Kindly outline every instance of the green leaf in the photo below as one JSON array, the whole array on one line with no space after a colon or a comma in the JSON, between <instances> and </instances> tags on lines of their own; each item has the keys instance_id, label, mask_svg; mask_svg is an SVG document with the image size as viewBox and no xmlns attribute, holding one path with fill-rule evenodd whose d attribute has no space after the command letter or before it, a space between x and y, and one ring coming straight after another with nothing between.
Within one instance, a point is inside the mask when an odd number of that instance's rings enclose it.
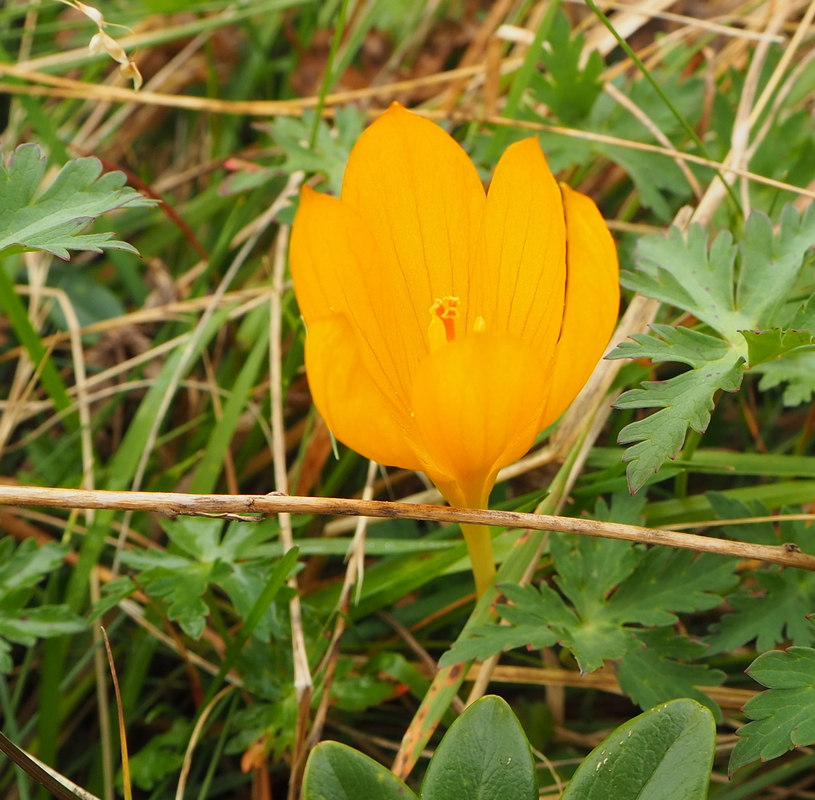
<instances>
[{"instance_id":1,"label":"green leaf","mask_svg":"<svg viewBox=\"0 0 815 800\"><path fill-rule=\"evenodd\" d=\"M798 330L815 331L815 293L806 302L798 307L794 315L787 323L787 327L794 330Z\"/></svg>"},{"instance_id":2,"label":"green leaf","mask_svg":"<svg viewBox=\"0 0 815 800\"><path fill-rule=\"evenodd\" d=\"M741 332L747 342L748 348L748 367L751 368L759 364L773 361L789 355L794 351L806 346L815 343L815 335L806 330L785 330L777 328L767 331L745 331ZM811 348L808 352L813 352Z\"/></svg>"},{"instance_id":3,"label":"green leaf","mask_svg":"<svg viewBox=\"0 0 815 800\"><path fill-rule=\"evenodd\" d=\"M658 220L665 224L669 223L673 215L672 208L676 204L668 201L671 195L683 197L688 195L688 184L683 174L675 162L658 153L638 151L625 147L604 143L597 143L594 148L597 153L616 163L627 172L635 187L642 205L653 210ZM650 135L643 136L638 133L636 139L651 139Z\"/></svg>"},{"instance_id":4,"label":"green leaf","mask_svg":"<svg viewBox=\"0 0 815 800\"><path fill-rule=\"evenodd\" d=\"M391 681L382 679L372 670L365 666L361 672L354 669L355 665L354 659L347 657L339 657L337 664L334 682L331 689L333 703L333 707L345 711L362 711L370 707L379 705L395 695L395 684Z\"/></svg>"},{"instance_id":5,"label":"green leaf","mask_svg":"<svg viewBox=\"0 0 815 800\"><path fill-rule=\"evenodd\" d=\"M811 206L802 215L791 205L786 205L782 212L779 234L774 235L772 223L767 216L759 212L753 212L747 221L740 246L740 267L736 295L736 304L743 316L751 322L745 328L759 330L779 326L786 327L778 316L796 284L806 255L815 242L815 210Z\"/></svg>"},{"instance_id":6,"label":"green leaf","mask_svg":"<svg viewBox=\"0 0 815 800\"><path fill-rule=\"evenodd\" d=\"M536 800L538 793L536 769L530 748L520 724L505 700L494 696L487 696L468 707L451 727L434 753L422 783L421 800L507 800ZM357 797L370 796L360 792Z\"/></svg>"},{"instance_id":7,"label":"green leaf","mask_svg":"<svg viewBox=\"0 0 815 800\"><path fill-rule=\"evenodd\" d=\"M644 236L637 245L636 272L621 273L622 285L688 312L723 337L723 341L704 334L655 326L655 336L637 335L610 354L610 358L651 358L655 361L675 360L689 365L693 369L664 382L644 382L643 388L626 392L615 405L619 408L659 408L663 409L622 429L618 441L632 445L624 455L631 492L638 490L669 458L674 458L682 447L689 427L699 433L705 432L718 390L737 391L747 358L763 374L761 388L769 388L787 380L792 383L784 402L801 402L815 392L810 347L815 340L815 331L794 334L789 321L810 325L815 317L815 299L803 306L788 302L789 295L812 295L811 279L800 286L808 252L815 241L815 211L809 208L803 216L789 205L783 211L779 234L774 235L770 219L758 211L749 216L741 242L736 246L729 231L722 231L708 249L705 231L693 225L686 234L673 227L667 236Z\"/></svg>"},{"instance_id":8,"label":"green leaf","mask_svg":"<svg viewBox=\"0 0 815 800\"><path fill-rule=\"evenodd\" d=\"M631 390L622 395L615 404L616 408L622 409L658 407L662 410L626 426L618 436L618 443L634 445L626 450L622 460L628 462L627 475L631 492L636 491L644 485L648 478L658 471L664 462L677 456L684 442L688 428L703 434L709 423L716 393L721 390L732 392L740 387L743 373L741 356L734 350L730 350L723 357L665 381L649 381L643 383L643 388Z\"/></svg>"},{"instance_id":9,"label":"green leaf","mask_svg":"<svg viewBox=\"0 0 815 800\"><path fill-rule=\"evenodd\" d=\"M230 566L220 561L210 562L198 562L167 554L156 555L143 551L133 551L122 555L122 562L137 568L149 567L139 574L139 582L151 597L163 599L168 603L167 612L169 618L178 622L186 634L197 639L203 632L209 610L203 597L210 584L220 582L231 574Z\"/></svg>"},{"instance_id":10,"label":"green leaf","mask_svg":"<svg viewBox=\"0 0 815 800\"><path fill-rule=\"evenodd\" d=\"M63 605L30 605L33 588L61 566L68 550L65 546L53 544L39 546L31 539L26 540L16 547L13 538L0 539L0 672L9 672L13 666L9 641L32 647L38 638L48 638L68 633L75 633L85 629L87 623Z\"/></svg>"},{"instance_id":11,"label":"green leaf","mask_svg":"<svg viewBox=\"0 0 815 800\"><path fill-rule=\"evenodd\" d=\"M547 620L527 620L522 619L512 626L482 625L474 626L456 640L450 649L445 652L439 661L439 667L444 668L455 664L477 659L484 660L495 654L522 647L538 649L554 645L558 640L558 636L546 626Z\"/></svg>"},{"instance_id":12,"label":"green leaf","mask_svg":"<svg viewBox=\"0 0 815 800\"><path fill-rule=\"evenodd\" d=\"M546 582L537 591L534 587L500 583L499 587L511 604L499 605L497 611L510 626L480 626L467 628L439 663L444 666L475 658L485 658L514 647L526 646L537 648L550 645L553 639L573 651L582 671L596 670L607 660L623 658L655 640L661 656L697 657L700 653L687 645L665 653L664 637L653 639L661 629L656 627L647 631L633 625L666 626L676 624L677 613L707 610L721 604L721 595L737 584L733 563L714 556L656 547L648 551L628 542L572 535L555 535L550 542L550 550L557 573L556 582L575 608L570 608ZM604 504L597 504L602 516L630 516L635 520L643 501L629 501L627 506L616 500L610 513Z\"/></svg>"},{"instance_id":13,"label":"green leaf","mask_svg":"<svg viewBox=\"0 0 815 800\"><path fill-rule=\"evenodd\" d=\"M757 500L748 503L719 492L709 491L705 495L717 518L723 520L735 520L770 516L770 511L764 504ZM772 522L740 523L724 526L720 529L727 538L759 544L777 545L781 543Z\"/></svg>"},{"instance_id":14,"label":"green leaf","mask_svg":"<svg viewBox=\"0 0 815 800\"><path fill-rule=\"evenodd\" d=\"M715 724L709 710L692 700L680 699L667 703L642 714L618 728L583 761L560 800L702 800L706 797L715 748Z\"/></svg>"},{"instance_id":15,"label":"green leaf","mask_svg":"<svg viewBox=\"0 0 815 800\"><path fill-rule=\"evenodd\" d=\"M212 562L219 556L218 552L221 533L224 528L224 521L217 519L180 517L173 520L163 519L159 522L171 543L191 557L202 562Z\"/></svg>"},{"instance_id":16,"label":"green leaf","mask_svg":"<svg viewBox=\"0 0 815 800\"><path fill-rule=\"evenodd\" d=\"M541 102L545 103L553 114L566 125L574 126L588 115L602 89L600 77L604 66L602 58L598 52L593 50L582 69L580 64L584 47L584 38L581 33L570 38L571 32L569 22L563 12L559 12L553 19L548 38L548 45L540 53L547 72L534 73L530 84L533 95Z\"/></svg>"},{"instance_id":17,"label":"green leaf","mask_svg":"<svg viewBox=\"0 0 815 800\"><path fill-rule=\"evenodd\" d=\"M310 173L320 173L326 176L328 183L327 190L338 197L341 190L343 175L350 151L362 131L366 118L357 108L347 107L337 114L336 127L332 130L323 120L319 123L316 143L312 149L309 144L314 118L313 112L307 112L302 118L280 117L267 128L268 132L275 143L281 146L286 156L283 164L277 168L279 172L291 173L300 170Z\"/></svg>"},{"instance_id":18,"label":"green leaf","mask_svg":"<svg viewBox=\"0 0 815 800\"><path fill-rule=\"evenodd\" d=\"M721 596L739 582L735 571L735 562L710 554L698 555L690 551L656 547L649 550L632 575L619 588L608 602L617 617L629 623L637 623L647 626L665 626L677 623L675 612L692 612L713 609L721 603Z\"/></svg>"},{"instance_id":19,"label":"green leaf","mask_svg":"<svg viewBox=\"0 0 815 800\"><path fill-rule=\"evenodd\" d=\"M711 634L705 640L714 653L734 650L754 640L759 651L765 651L788 639L798 646L815 644L815 631L807 620L807 615L815 610L815 574L806 570L782 569L775 566L764 566L753 572L753 580L745 583L739 592L727 598L734 612L723 615L720 621L711 626ZM785 542L795 544L805 552L813 550L811 532L803 523L794 521L782 523L779 535L771 523L741 524L724 528L728 536L759 544L780 545ZM720 493L709 492L707 498L719 519L742 519L754 516L767 516L768 508L756 500L749 504Z\"/></svg>"},{"instance_id":20,"label":"green leaf","mask_svg":"<svg viewBox=\"0 0 815 800\"><path fill-rule=\"evenodd\" d=\"M69 249L101 252L104 247L137 252L130 244L112 239L112 233L80 234L92 219L117 208L154 205L153 201L144 198L132 189L124 186L125 178L119 171L102 175L102 164L97 158L89 157L68 162L44 192L39 192L46 168L46 160L37 144L26 144L18 147L10 157L7 166L0 167L0 259L8 247L20 247L30 250L43 250L67 260Z\"/></svg>"},{"instance_id":21,"label":"green leaf","mask_svg":"<svg viewBox=\"0 0 815 800\"><path fill-rule=\"evenodd\" d=\"M591 538L575 535L554 535L549 547L558 574L557 583L581 616L590 614L603 603L610 592L630 575L644 554L643 550L625 541L601 538Z\"/></svg>"},{"instance_id":22,"label":"green leaf","mask_svg":"<svg viewBox=\"0 0 815 800\"><path fill-rule=\"evenodd\" d=\"M367 756L343 744L329 741L318 744L309 755L303 782L303 800L357 800L361 798L368 800L416 800L415 794L386 768Z\"/></svg>"},{"instance_id":23,"label":"green leaf","mask_svg":"<svg viewBox=\"0 0 815 800\"><path fill-rule=\"evenodd\" d=\"M106 319L112 319L126 314L127 310L115 293L99 280L93 278L84 272L69 265L56 264L51 266L49 273L50 283L65 292L75 312L80 326L85 327ZM56 326L62 330L68 330L69 326L61 304L54 302L48 315Z\"/></svg>"},{"instance_id":24,"label":"green leaf","mask_svg":"<svg viewBox=\"0 0 815 800\"><path fill-rule=\"evenodd\" d=\"M644 648L628 654L622 659L617 668L617 676L620 686L636 704L645 710L674 699L685 698L692 698L709 709L718 723L722 721L722 714L718 704L696 686L718 686L726 680L726 673L703 665L686 664L660 655L653 648Z\"/></svg>"},{"instance_id":25,"label":"green leaf","mask_svg":"<svg viewBox=\"0 0 815 800\"><path fill-rule=\"evenodd\" d=\"M655 235L642 237L637 246L635 273L625 271L621 273L621 283L625 287L687 311L732 342L740 341L738 331L752 328L751 320L736 311L734 279L737 248L729 231L721 231L708 250L706 233L699 225L692 225L685 236L677 227L672 227L667 236Z\"/></svg>"},{"instance_id":26,"label":"green leaf","mask_svg":"<svg viewBox=\"0 0 815 800\"><path fill-rule=\"evenodd\" d=\"M97 620L120 602L136 592L138 588L131 578L127 577L123 577L101 586L100 598L92 607L88 615L88 622L91 623Z\"/></svg>"},{"instance_id":27,"label":"green leaf","mask_svg":"<svg viewBox=\"0 0 815 800\"><path fill-rule=\"evenodd\" d=\"M175 719L169 730L153 736L143 748L130 757L130 767L131 777L136 786L146 791L151 790L164 779L181 768L184 760L184 752L189 740L190 726L186 720Z\"/></svg>"},{"instance_id":28,"label":"green leaf","mask_svg":"<svg viewBox=\"0 0 815 800\"><path fill-rule=\"evenodd\" d=\"M633 341L627 341L619 344L609 355L609 359L626 358L647 358L656 363L668 361L683 363L697 369L702 367L711 361L715 361L726 357L730 349L727 343L719 338L686 328L653 323L650 327L653 334L634 334L630 337Z\"/></svg>"},{"instance_id":29,"label":"green leaf","mask_svg":"<svg viewBox=\"0 0 815 800\"><path fill-rule=\"evenodd\" d=\"M731 774L740 767L759 759L765 761L778 757L792 748L815 743L815 649L794 646L785 651L772 651L759 656L747 671L756 681L770 689L747 701L743 711L752 720L736 732L740 738L731 756L728 769Z\"/></svg>"},{"instance_id":30,"label":"green leaf","mask_svg":"<svg viewBox=\"0 0 815 800\"><path fill-rule=\"evenodd\" d=\"M39 545L32 539L25 540L15 549L14 540L10 538L0 539L0 606L4 605L7 597L13 592L37 585L42 579L60 566L68 551L66 546L54 544Z\"/></svg>"},{"instance_id":31,"label":"green leaf","mask_svg":"<svg viewBox=\"0 0 815 800\"><path fill-rule=\"evenodd\" d=\"M29 646L33 645L37 638L45 638L83 631L86 625L85 621L74 614L65 605L46 605L38 607L22 609L17 616L12 616L0 611L0 637Z\"/></svg>"},{"instance_id":32,"label":"green leaf","mask_svg":"<svg viewBox=\"0 0 815 800\"><path fill-rule=\"evenodd\" d=\"M782 571L761 570L755 574L756 586L729 597L728 601L734 613L725 614L719 623L712 625L712 634L705 639L715 653L734 650L755 639L757 651L767 651L784 641L789 640L797 644L808 645L815 643L815 633L805 617L815 611L815 574L804 570L789 569Z\"/></svg>"},{"instance_id":33,"label":"green leaf","mask_svg":"<svg viewBox=\"0 0 815 800\"><path fill-rule=\"evenodd\" d=\"M809 348L800 348L789 353L782 359L758 365L755 370L763 375L758 385L761 391L767 391L782 384L786 384L783 395L783 402L785 406L791 407L810 402L815 394L815 353Z\"/></svg>"}]
</instances>

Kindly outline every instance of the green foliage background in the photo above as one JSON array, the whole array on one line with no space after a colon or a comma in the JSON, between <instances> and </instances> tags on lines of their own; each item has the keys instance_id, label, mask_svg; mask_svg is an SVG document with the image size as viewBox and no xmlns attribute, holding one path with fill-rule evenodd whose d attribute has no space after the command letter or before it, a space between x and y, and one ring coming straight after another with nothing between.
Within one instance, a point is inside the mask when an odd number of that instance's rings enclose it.
<instances>
[{"instance_id":1,"label":"green foliage background","mask_svg":"<svg viewBox=\"0 0 815 800\"><path fill-rule=\"evenodd\" d=\"M96 626L103 621L112 643L135 797L158 798L173 792L197 722L186 797L247 797L261 785L278 796L287 790L298 725L287 576L298 571L307 656L316 681L311 720L326 712L322 738L340 739L386 763L431 685L425 655L444 668L503 653L502 666L537 669L535 682L495 684L520 715L533 746L557 766L538 770L539 789L550 798L610 728L680 697L709 708L724 735L713 769L733 782L712 784L711 798L769 797L811 769L811 757L794 749L815 742L810 716L815 700L815 578L811 572L606 539L548 535L530 585L519 585L518 531L496 531L495 550L505 569L496 615L474 606L466 553L458 528L396 519L369 525L364 576L347 609L337 608L353 525L305 516L291 520L298 549L284 558L279 523L98 512L91 514L12 508L0 512L0 716L4 735L101 797L123 791L115 707L99 703L95 686L108 680ZM435 71L456 65L493 4L248 0L235 4L113 0L97 4L109 22L138 30L148 80L164 65L183 94L214 101L298 100L298 86L325 100L325 118L310 108L256 119L240 114L99 104L87 97L43 96L12 75L1 100L4 151L0 189L0 474L12 485L260 494L275 490L270 449L270 275L276 244L295 211L280 195L298 171L319 191L338 193L348 153L368 120L394 93L337 104L326 93L375 78L377 41L396 59L385 78L422 77L422 59L442 50ZM808 512L815 497L812 396L815 392L815 214L807 188L815 178L812 45L807 38L753 122L749 180L738 180L704 223L671 227L714 181L734 138L751 65L756 63L757 97L767 88L789 42L729 53L726 38L703 27L669 45L670 25L645 32L660 54L639 70L620 47L581 56L600 21L567 5L518 3L501 20L530 30L534 46L502 55L521 57L500 84L499 125L479 94L463 88L447 125L487 178L510 141L536 134L559 178L595 197L619 242L626 308L638 293L661 303L653 325L616 345L608 358L625 360L613 387L620 396L566 501L563 514L655 527L716 522L709 535L815 553L808 519L766 520ZM303 372L303 327L290 286L282 294L282 379L291 490L323 496L354 496L365 486L367 463L331 440L310 404ZM0 8L0 62L100 86L115 68L85 50L95 26L57 2L24 2ZM545 499L553 469L501 482L492 507L531 512ZM0 759L0 795L32 799L40 791L23 772ZM379 498L400 499L425 489L417 477L392 471L376 487ZM447 91L402 89L402 101L437 112ZM449 795L444 783L429 768L420 796ZM568 675L562 719L551 685L556 670ZM692 159L683 168L662 149L665 140ZM568 796L594 796L579 771ZM444 705L441 729L451 728L457 711ZM335 650L330 637L340 617L346 629ZM330 44L342 14L346 23L333 56ZM407 782L418 793L426 763ZM258 227L257 220L273 205L278 213Z\"/></svg>"}]
</instances>

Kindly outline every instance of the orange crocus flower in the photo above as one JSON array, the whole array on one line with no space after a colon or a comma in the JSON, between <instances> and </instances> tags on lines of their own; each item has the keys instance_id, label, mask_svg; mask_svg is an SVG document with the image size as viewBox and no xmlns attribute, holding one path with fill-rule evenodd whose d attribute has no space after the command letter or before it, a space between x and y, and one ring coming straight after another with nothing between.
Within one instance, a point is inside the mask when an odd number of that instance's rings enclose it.
<instances>
[{"instance_id":1,"label":"orange crocus flower","mask_svg":"<svg viewBox=\"0 0 815 800\"><path fill-rule=\"evenodd\" d=\"M555 181L535 138L512 144L501 157L486 194L476 170L463 149L437 125L395 104L361 135L349 157L340 200L304 187L292 232L290 258L295 291L307 328L305 360L313 401L338 440L380 464L425 471L451 505L485 509L499 469L525 454L541 430L557 419L584 385L606 346L617 318L619 299L617 255L612 238L593 200ZM495 573L489 529L463 524L479 597L489 585Z\"/></svg>"}]
</instances>

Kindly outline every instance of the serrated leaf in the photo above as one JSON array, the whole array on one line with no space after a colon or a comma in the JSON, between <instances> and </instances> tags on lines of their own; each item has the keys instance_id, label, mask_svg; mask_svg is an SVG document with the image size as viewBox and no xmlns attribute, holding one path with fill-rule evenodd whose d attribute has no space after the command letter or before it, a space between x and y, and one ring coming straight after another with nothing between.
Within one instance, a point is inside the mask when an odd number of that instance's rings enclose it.
<instances>
[{"instance_id":1,"label":"serrated leaf","mask_svg":"<svg viewBox=\"0 0 815 800\"><path fill-rule=\"evenodd\" d=\"M542 584L539 591L530 585L522 587L514 584L502 584L498 587L515 606L500 606L501 616L513 624L509 626L483 625L466 627L451 648L441 656L439 667L445 667L474 659L485 659L497 653L518 647L530 646L540 648L553 645L558 641L558 636L548 627L550 622L559 622L565 625L576 623L576 618L557 593L546 584Z\"/></svg>"},{"instance_id":2,"label":"serrated leaf","mask_svg":"<svg viewBox=\"0 0 815 800\"><path fill-rule=\"evenodd\" d=\"M815 318L815 304L789 309L788 296L793 290L805 293L799 284L808 252L815 242L815 211L809 208L803 216L790 206L784 209L779 233L775 236L768 216L756 211L748 217L741 242L736 246L729 231L722 231L708 249L705 230L693 225L686 234L673 227L667 236L643 236L638 245L636 272L622 272L621 281L626 287L684 310L724 337L717 346L706 334L673 331L662 326L655 329L657 336L639 336L617 348L609 357L648 357L655 361L676 360L694 368L665 382L650 382L621 396L617 408L660 408L664 410L629 425L620 433L619 442L634 445L625 452L630 489L636 492L667 459L677 456L689 428L701 433L706 429L717 390L737 391L747 356L751 365L763 374L762 389L790 380L790 394L785 396L785 402L799 401L815 392L813 370L798 369L815 337L791 332L790 317L808 324ZM777 327L783 332L762 332ZM732 350L721 351L726 342Z\"/></svg>"},{"instance_id":3,"label":"serrated leaf","mask_svg":"<svg viewBox=\"0 0 815 800\"><path fill-rule=\"evenodd\" d=\"M602 58L597 51L592 50L585 64L581 68L584 40L582 33L572 37L569 22L564 13L560 12L554 16L548 38L548 46L541 52L541 59L546 68L546 73L535 73L532 78L531 89L536 98L547 105L551 111L566 125L574 126L589 114L602 89L600 77L604 67Z\"/></svg>"},{"instance_id":4,"label":"serrated leaf","mask_svg":"<svg viewBox=\"0 0 815 800\"><path fill-rule=\"evenodd\" d=\"M665 381L643 382L643 388L631 390L623 394L615 404L615 408L661 408L662 410L623 428L618 437L618 443L633 445L626 450L623 459L628 465L627 472L630 489L633 493L643 486L650 476L657 472L664 462L677 456L683 444L689 427L702 434L707 428L714 405L714 396L719 391L736 391L740 386L743 374L741 356L734 350L729 350L724 357Z\"/></svg>"},{"instance_id":5,"label":"serrated leaf","mask_svg":"<svg viewBox=\"0 0 815 800\"><path fill-rule=\"evenodd\" d=\"M660 657L677 660L686 661L697 659L708 654L709 648L701 642L691 640L687 635L679 634L672 626L648 629L640 629L636 631L637 637L646 647L655 651Z\"/></svg>"},{"instance_id":6,"label":"serrated leaf","mask_svg":"<svg viewBox=\"0 0 815 800\"><path fill-rule=\"evenodd\" d=\"M787 639L799 645L809 645L815 643L815 633L805 617L815 611L815 574L802 570L789 569L775 572L760 571L755 574L758 591L746 589L727 598L734 612L726 614L711 628L712 634L705 639L715 653L734 650L755 639L757 651L767 651Z\"/></svg>"},{"instance_id":7,"label":"serrated leaf","mask_svg":"<svg viewBox=\"0 0 815 800\"><path fill-rule=\"evenodd\" d=\"M706 798L715 748L715 725L709 710L690 699L680 699L659 706L622 725L589 754L578 769L560 800L701 800Z\"/></svg>"},{"instance_id":8,"label":"serrated leaf","mask_svg":"<svg viewBox=\"0 0 815 800\"><path fill-rule=\"evenodd\" d=\"M815 394L815 352L808 348L801 348L788 354L783 359L758 365L755 370L762 375L759 385L760 391L767 391L782 384L786 384L783 394L783 402L785 406L792 407L810 402Z\"/></svg>"},{"instance_id":9,"label":"serrated leaf","mask_svg":"<svg viewBox=\"0 0 815 800\"><path fill-rule=\"evenodd\" d=\"M761 501L753 501L749 504L720 492L705 492L705 496L718 519L725 520L734 520L768 516L771 512ZM725 537L757 544L767 544L776 545L780 544L774 525L769 521L756 523L741 523L724 526L720 529Z\"/></svg>"},{"instance_id":10,"label":"serrated leaf","mask_svg":"<svg viewBox=\"0 0 815 800\"><path fill-rule=\"evenodd\" d=\"M645 710L674 699L687 697L695 700L709 709L717 722L721 722L722 714L718 704L696 686L720 686L726 679L726 673L703 665L685 664L675 660L663 657L651 648L644 648L628 654L622 659L617 668L617 676L620 686L631 698L635 703Z\"/></svg>"},{"instance_id":11,"label":"serrated leaf","mask_svg":"<svg viewBox=\"0 0 815 800\"><path fill-rule=\"evenodd\" d=\"M307 112L302 118L280 117L266 129L272 139L283 148L286 158L278 170L289 174L299 170L309 173L321 173L328 178L328 191L336 196L340 194L345 167L350 151L363 129L365 117L358 109L349 106L338 111L335 128L330 128L323 120L319 123L316 143L313 149L309 144L313 122L313 112Z\"/></svg>"},{"instance_id":12,"label":"serrated leaf","mask_svg":"<svg viewBox=\"0 0 815 800\"><path fill-rule=\"evenodd\" d=\"M686 364L694 368L699 368L710 362L724 358L730 349L727 343L719 338L686 328L659 324L653 324L649 327L653 334L634 334L630 337L633 341L622 342L606 357L610 359L625 358L647 358L656 363L672 361Z\"/></svg>"},{"instance_id":13,"label":"serrated leaf","mask_svg":"<svg viewBox=\"0 0 815 800\"><path fill-rule=\"evenodd\" d=\"M751 322L745 329L759 330L784 324L777 316L797 282L806 253L815 243L815 211L811 206L802 215L791 205L786 205L782 212L779 233L774 236L772 222L764 213L754 211L748 218L740 245L741 260L736 295L736 303L742 315Z\"/></svg>"},{"instance_id":14,"label":"serrated leaf","mask_svg":"<svg viewBox=\"0 0 815 800\"><path fill-rule=\"evenodd\" d=\"M806 302L798 307L791 319L787 322L786 327L795 330L802 330L815 332L815 293Z\"/></svg>"},{"instance_id":15,"label":"serrated leaf","mask_svg":"<svg viewBox=\"0 0 815 800\"><path fill-rule=\"evenodd\" d=\"M721 596L739 582L734 563L711 554L698 555L690 551L653 548L648 551L632 576L621 585L609 602L616 615L628 623L637 623L647 626L663 626L676 624L676 612L691 612L708 610L721 604Z\"/></svg>"},{"instance_id":16,"label":"serrated leaf","mask_svg":"<svg viewBox=\"0 0 815 800\"><path fill-rule=\"evenodd\" d=\"M564 534L552 536L550 550L558 574L556 583L571 601L580 615L589 614L605 601L610 591L628 577L644 555L644 550L625 541L601 538L589 538L577 535Z\"/></svg>"},{"instance_id":17,"label":"serrated leaf","mask_svg":"<svg viewBox=\"0 0 815 800\"><path fill-rule=\"evenodd\" d=\"M741 331L748 345L748 368L788 356L794 351L815 343L815 334L808 331L794 330L783 330L779 328L766 331Z\"/></svg>"},{"instance_id":18,"label":"serrated leaf","mask_svg":"<svg viewBox=\"0 0 815 800\"><path fill-rule=\"evenodd\" d=\"M160 525L172 543L190 557L203 562L212 562L219 556L218 549L224 524L222 520L215 519L180 517L174 520L162 519Z\"/></svg>"},{"instance_id":19,"label":"serrated leaf","mask_svg":"<svg viewBox=\"0 0 815 800\"><path fill-rule=\"evenodd\" d=\"M636 260L637 272L621 272L621 282L623 286L687 311L732 342L739 342L738 331L752 328L750 320L737 312L735 306L734 274L737 248L729 231L722 231L708 250L706 233L699 225L692 225L685 236L677 227L672 227L667 236L654 235L643 237L638 243Z\"/></svg>"},{"instance_id":20,"label":"serrated leaf","mask_svg":"<svg viewBox=\"0 0 815 800\"><path fill-rule=\"evenodd\" d=\"M676 623L676 613L711 609L721 603L721 595L737 582L733 564L716 557L660 548L647 551L628 542L561 534L551 540L550 549L557 572L556 582L574 606L572 610L546 582L538 589L503 583L499 587L511 604L498 606L497 611L510 626L481 626L465 630L451 649L441 658L440 665L447 666L474 658L485 658L514 647L525 646L537 648L551 644L553 639L572 651L583 672L596 670L607 660L620 659L642 647L638 636L647 642L659 629L645 631L633 625L666 626ZM694 655L686 644L681 651L682 656ZM670 655L662 646L661 655Z\"/></svg>"},{"instance_id":21,"label":"serrated leaf","mask_svg":"<svg viewBox=\"0 0 815 800\"><path fill-rule=\"evenodd\" d=\"M503 699L493 696L486 696L469 706L453 724L437 747L428 767L421 788L421 800L507 800L537 800L538 794L536 768L527 739L514 713ZM373 798L385 797L381 793L369 794L359 791L354 798Z\"/></svg>"},{"instance_id":22,"label":"serrated leaf","mask_svg":"<svg viewBox=\"0 0 815 800\"><path fill-rule=\"evenodd\" d=\"M178 621L185 633L196 639L202 635L209 609L202 597L211 583L218 583L231 573L230 566L221 562L212 563L189 563L182 568L177 568L171 571L161 570L152 570L141 575L140 579L150 595L164 599L168 602L167 613L170 619Z\"/></svg>"},{"instance_id":23,"label":"serrated leaf","mask_svg":"<svg viewBox=\"0 0 815 800\"><path fill-rule=\"evenodd\" d=\"M582 672L591 672L602 666L605 660L618 659L641 646L630 629L626 629L620 620L610 611L607 603L601 601L597 595L580 598L582 613L578 615L561 603L562 610L555 614L551 612L557 608L552 598L557 596L550 587L543 583L539 596L536 592L508 585L500 588L516 605L499 607L499 613L506 620L515 624L533 624L535 619L542 619L556 636L559 643L573 652ZM600 540L586 539L587 543Z\"/></svg>"},{"instance_id":24,"label":"serrated leaf","mask_svg":"<svg viewBox=\"0 0 815 800\"><path fill-rule=\"evenodd\" d=\"M92 156L67 162L44 193L39 191L46 167L46 160L37 144L26 144L18 147L9 158L7 166L0 167L0 258L8 253L7 248L46 251L65 260L69 258L69 249L100 252L105 248L137 252L130 244L112 239L113 233L80 234L90 221L114 209L125 207L147 206L155 204L125 185L125 176L119 172L102 174L102 163Z\"/></svg>"},{"instance_id":25,"label":"serrated leaf","mask_svg":"<svg viewBox=\"0 0 815 800\"><path fill-rule=\"evenodd\" d=\"M740 738L731 756L728 769L731 774L740 767L759 759L765 761L775 758L796 747L815 743L815 649L794 646L785 651L772 651L759 656L747 671L756 681L770 689L747 701L743 711L752 720L736 732Z\"/></svg>"},{"instance_id":26,"label":"serrated leaf","mask_svg":"<svg viewBox=\"0 0 815 800\"><path fill-rule=\"evenodd\" d=\"M763 566L754 573L754 579L727 600L734 611L725 615L711 627L711 633L705 640L714 653L733 650L755 640L758 651L765 651L788 639L797 645L809 645L815 643L815 629L807 622L807 615L815 611L815 574L805 570L783 569L773 566ZM806 553L813 549L811 529L802 521L784 522L779 535L772 523L744 523L723 528L728 536L757 544L776 545L786 542L796 544ZM768 515L768 509L758 501L747 504L721 493L709 492L707 498L719 519L740 519ZM789 509L793 513L801 509Z\"/></svg>"},{"instance_id":27,"label":"serrated leaf","mask_svg":"<svg viewBox=\"0 0 815 800\"><path fill-rule=\"evenodd\" d=\"M472 627L465 633L444 653L439 661L440 668L473 660L484 660L496 654L523 647L538 649L554 645L558 640L558 636L546 626L538 622L528 624L522 621L513 626L493 625L484 625Z\"/></svg>"},{"instance_id":28,"label":"serrated leaf","mask_svg":"<svg viewBox=\"0 0 815 800\"><path fill-rule=\"evenodd\" d=\"M141 789L150 791L165 778L180 769L184 760L184 751L189 741L190 725L186 720L175 719L169 729L152 737L144 747L130 757L130 771L133 782Z\"/></svg>"}]
</instances>

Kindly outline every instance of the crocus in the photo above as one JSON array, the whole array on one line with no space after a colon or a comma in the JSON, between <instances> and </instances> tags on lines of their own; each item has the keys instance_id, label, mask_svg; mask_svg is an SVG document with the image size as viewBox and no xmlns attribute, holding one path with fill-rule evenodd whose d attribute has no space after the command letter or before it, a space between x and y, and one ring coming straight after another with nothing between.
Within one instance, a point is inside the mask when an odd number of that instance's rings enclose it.
<instances>
[{"instance_id":1,"label":"crocus","mask_svg":"<svg viewBox=\"0 0 815 800\"><path fill-rule=\"evenodd\" d=\"M584 385L608 342L617 317L619 298L617 255L612 238L593 200L555 181L535 137L508 146L497 166L487 194L466 152L437 125L395 104L360 136L349 157L340 199L304 188L291 235L290 264L296 295L307 329L305 361L313 401L337 439L378 463L426 472L452 506L485 509L499 470L525 454L540 431L557 419ZM484 526L463 525L479 596L489 586L495 571L489 532Z\"/></svg>"}]
</instances>

